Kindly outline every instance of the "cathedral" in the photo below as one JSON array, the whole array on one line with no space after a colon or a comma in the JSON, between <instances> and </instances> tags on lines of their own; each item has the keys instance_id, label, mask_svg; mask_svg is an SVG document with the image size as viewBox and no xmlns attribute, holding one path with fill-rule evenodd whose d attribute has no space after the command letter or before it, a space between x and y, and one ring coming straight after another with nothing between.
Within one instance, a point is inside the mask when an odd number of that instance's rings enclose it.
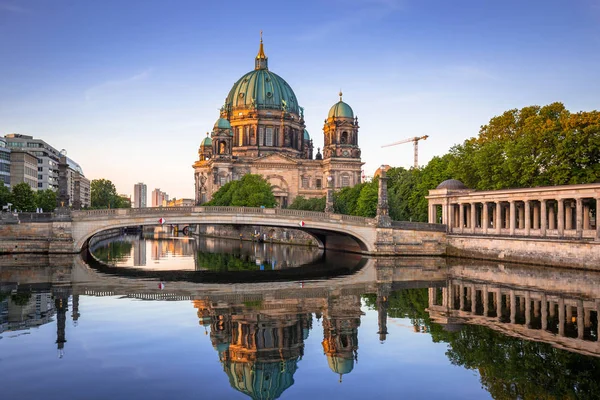
<instances>
[{"instance_id":1,"label":"cathedral","mask_svg":"<svg viewBox=\"0 0 600 400\"><path fill-rule=\"evenodd\" d=\"M354 185L361 182L361 153L358 143L358 120L350 106L342 100L342 92L339 93L340 99L329 111L323 127L324 147L313 156L313 142L305 126L304 111L290 85L282 78L269 70L261 36L259 49L253 70L242 76L231 88L212 130L202 141L199 150L199 159L193 165L195 176L195 200L198 205L211 200L213 194L223 185L248 173L261 175L270 183L279 206L285 208L298 196L309 198L325 196L328 182L336 189Z\"/></svg>"}]
</instances>

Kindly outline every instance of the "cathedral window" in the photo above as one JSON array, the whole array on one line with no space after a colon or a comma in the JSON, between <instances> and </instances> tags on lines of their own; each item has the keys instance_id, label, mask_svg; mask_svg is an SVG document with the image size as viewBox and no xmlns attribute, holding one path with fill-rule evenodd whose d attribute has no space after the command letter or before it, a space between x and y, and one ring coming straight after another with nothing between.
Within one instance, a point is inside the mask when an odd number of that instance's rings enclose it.
<instances>
[{"instance_id":1,"label":"cathedral window","mask_svg":"<svg viewBox=\"0 0 600 400\"><path fill-rule=\"evenodd\" d=\"M344 131L343 133L342 131L341 140L341 144L345 144L348 143L348 133Z\"/></svg>"},{"instance_id":2,"label":"cathedral window","mask_svg":"<svg viewBox=\"0 0 600 400\"><path fill-rule=\"evenodd\" d=\"M237 129L238 137L238 144L239 146L243 146L244 144L244 134L243 129L238 127Z\"/></svg>"},{"instance_id":3,"label":"cathedral window","mask_svg":"<svg viewBox=\"0 0 600 400\"><path fill-rule=\"evenodd\" d=\"M345 175L344 174L341 178L341 185L342 187L346 187L350 186L350 180L349 176Z\"/></svg>"},{"instance_id":4,"label":"cathedral window","mask_svg":"<svg viewBox=\"0 0 600 400\"><path fill-rule=\"evenodd\" d=\"M302 187L305 188L309 188L309 178L305 176L303 176L302 179Z\"/></svg>"},{"instance_id":5,"label":"cathedral window","mask_svg":"<svg viewBox=\"0 0 600 400\"><path fill-rule=\"evenodd\" d=\"M263 127L259 127L258 130L259 135L258 142L259 140L259 145L264 145L264 129Z\"/></svg>"},{"instance_id":6,"label":"cathedral window","mask_svg":"<svg viewBox=\"0 0 600 400\"><path fill-rule=\"evenodd\" d=\"M322 189L322 179L318 178L316 180L316 188L318 189Z\"/></svg>"},{"instance_id":7,"label":"cathedral window","mask_svg":"<svg viewBox=\"0 0 600 400\"><path fill-rule=\"evenodd\" d=\"M220 186L222 186L226 184L227 182L227 177L223 176L222 176L220 177L219 178L219 182Z\"/></svg>"},{"instance_id":8,"label":"cathedral window","mask_svg":"<svg viewBox=\"0 0 600 400\"><path fill-rule=\"evenodd\" d=\"M268 146L273 146L273 128L269 127L267 128L266 129L266 136L265 145Z\"/></svg>"}]
</instances>

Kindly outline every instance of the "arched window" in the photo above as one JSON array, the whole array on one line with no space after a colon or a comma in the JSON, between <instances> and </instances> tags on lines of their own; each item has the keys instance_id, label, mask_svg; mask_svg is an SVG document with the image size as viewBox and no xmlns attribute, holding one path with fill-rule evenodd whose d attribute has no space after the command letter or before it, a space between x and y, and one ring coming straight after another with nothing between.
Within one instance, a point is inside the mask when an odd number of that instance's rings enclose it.
<instances>
[{"instance_id":1,"label":"arched window","mask_svg":"<svg viewBox=\"0 0 600 400\"><path fill-rule=\"evenodd\" d=\"M259 146L263 146L264 144L264 129L263 127L259 127L258 130L259 136L258 134L258 139L259 143L258 144Z\"/></svg>"},{"instance_id":2,"label":"arched window","mask_svg":"<svg viewBox=\"0 0 600 400\"><path fill-rule=\"evenodd\" d=\"M341 144L345 144L348 143L348 132L344 131L343 133L342 131L341 140Z\"/></svg>"},{"instance_id":3,"label":"arched window","mask_svg":"<svg viewBox=\"0 0 600 400\"><path fill-rule=\"evenodd\" d=\"M309 188L309 178L307 176L303 176L302 179L302 188Z\"/></svg>"},{"instance_id":4,"label":"arched window","mask_svg":"<svg viewBox=\"0 0 600 400\"><path fill-rule=\"evenodd\" d=\"M273 128L267 126L266 131L265 146L273 146Z\"/></svg>"},{"instance_id":5,"label":"arched window","mask_svg":"<svg viewBox=\"0 0 600 400\"><path fill-rule=\"evenodd\" d=\"M342 175L341 178L341 185L342 187L346 187L350 186L350 177L347 175Z\"/></svg>"}]
</instances>

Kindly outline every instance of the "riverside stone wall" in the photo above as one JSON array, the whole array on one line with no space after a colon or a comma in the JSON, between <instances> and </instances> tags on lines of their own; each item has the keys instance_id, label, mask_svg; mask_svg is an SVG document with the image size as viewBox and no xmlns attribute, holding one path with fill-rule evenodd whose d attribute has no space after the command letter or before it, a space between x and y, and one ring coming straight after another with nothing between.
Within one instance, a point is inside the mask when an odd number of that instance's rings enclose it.
<instances>
[{"instance_id":1,"label":"riverside stone wall","mask_svg":"<svg viewBox=\"0 0 600 400\"><path fill-rule=\"evenodd\" d=\"M253 240L253 236L258 233L264 239L266 234L266 241L273 241L273 243L278 243L302 245L309 245L316 246L320 245L319 241L313 236L305 232L298 230L286 228L279 228L259 226L225 225L196 225L194 228L194 234L202 236L236 239L249 240Z\"/></svg>"}]
</instances>

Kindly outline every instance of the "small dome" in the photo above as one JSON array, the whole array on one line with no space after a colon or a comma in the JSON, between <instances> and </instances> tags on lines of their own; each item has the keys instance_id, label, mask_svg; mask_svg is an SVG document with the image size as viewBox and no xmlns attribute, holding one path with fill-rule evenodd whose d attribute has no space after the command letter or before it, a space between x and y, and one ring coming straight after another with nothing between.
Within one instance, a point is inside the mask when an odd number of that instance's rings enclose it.
<instances>
[{"instance_id":1,"label":"small dome","mask_svg":"<svg viewBox=\"0 0 600 400\"><path fill-rule=\"evenodd\" d=\"M459 190L468 189L466 185L460 181L455 179L448 179L439 184L436 188L436 189L440 189Z\"/></svg>"},{"instance_id":2,"label":"small dome","mask_svg":"<svg viewBox=\"0 0 600 400\"><path fill-rule=\"evenodd\" d=\"M351 359L344 358L337 356L331 355L327 355L328 364L330 369L337 374L346 374L350 373L353 369L354 365L354 361Z\"/></svg>"},{"instance_id":3,"label":"small dome","mask_svg":"<svg viewBox=\"0 0 600 400\"><path fill-rule=\"evenodd\" d=\"M305 128L304 130L304 139L305 141L309 141L310 140L310 136L307 130Z\"/></svg>"},{"instance_id":4,"label":"small dome","mask_svg":"<svg viewBox=\"0 0 600 400\"><path fill-rule=\"evenodd\" d=\"M229 121L228 120L223 118L219 118L215 123L214 125L214 129L230 129L231 131L231 126Z\"/></svg>"},{"instance_id":5,"label":"small dome","mask_svg":"<svg viewBox=\"0 0 600 400\"><path fill-rule=\"evenodd\" d=\"M207 134L207 138L206 136L201 143L201 147L211 147L212 145L212 140Z\"/></svg>"},{"instance_id":6,"label":"small dome","mask_svg":"<svg viewBox=\"0 0 600 400\"><path fill-rule=\"evenodd\" d=\"M328 118L337 117L354 118L354 116L352 108L346 103L340 100L339 102L332 106L329 112L328 117Z\"/></svg>"}]
</instances>

